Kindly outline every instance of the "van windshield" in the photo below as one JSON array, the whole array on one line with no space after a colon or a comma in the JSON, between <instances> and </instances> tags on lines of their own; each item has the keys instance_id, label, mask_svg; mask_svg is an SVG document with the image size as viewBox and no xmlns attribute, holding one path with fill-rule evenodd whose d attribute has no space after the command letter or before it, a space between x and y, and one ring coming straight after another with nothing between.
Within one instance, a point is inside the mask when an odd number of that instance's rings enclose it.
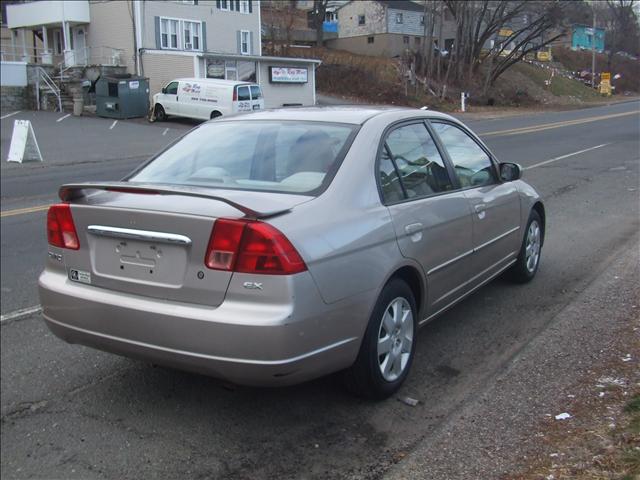
<instances>
[{"instance_id":1,"label":"van windshield","mask_svg":"<svg viewBox=\"0 0 640 480\"><path fill-rule=\"evenodd\" d=\"M131 176L127 181L249 190L317 195L329 184L347 151L357 131L357 126L318 122L260 121L226 122L206 123L189 133Z\"/></svg>"}]
</instances>

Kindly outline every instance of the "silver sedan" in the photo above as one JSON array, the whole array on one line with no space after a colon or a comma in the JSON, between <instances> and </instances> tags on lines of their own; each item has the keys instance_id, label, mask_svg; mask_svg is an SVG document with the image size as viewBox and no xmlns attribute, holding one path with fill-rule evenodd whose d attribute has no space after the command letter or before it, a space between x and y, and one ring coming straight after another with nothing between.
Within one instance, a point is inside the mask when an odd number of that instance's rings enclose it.
<instances>
[{"instance_id":1,"label":"silver sedan","mask_svg":"<svg viewBox=\"0 0 640 480\"><path fill-rule=\"evenodd\" d=\"M545 230L545 209L536 191L521 179L521 168L515 163L501 163L465 125L448 115L412 109L361 107L277 109L201 124L122 181L63 185L59 192L63 203L51 206L47 216L48 258L39 283L44 318L51 331L66 341L251 385L280 385L297 383L340 370L350 390L371 398L384 398L396 392L408 375L415 352L418 328L505 271L517 282L531 281L538 269Z\"/></svg>"}]
</instances>

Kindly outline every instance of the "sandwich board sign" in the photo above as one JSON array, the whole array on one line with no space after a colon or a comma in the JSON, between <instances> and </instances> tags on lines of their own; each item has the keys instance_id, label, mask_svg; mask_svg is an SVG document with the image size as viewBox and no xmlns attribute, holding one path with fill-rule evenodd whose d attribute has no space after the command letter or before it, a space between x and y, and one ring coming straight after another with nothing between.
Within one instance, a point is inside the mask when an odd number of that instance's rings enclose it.
<instances>
[{"instance_id":1,"label":"sandwich board sign","mask_svg":"<svg viewBox=\"0 0 640 480\"><path fill-rule=\"evenodd\" d=\"M19 162L20 163L28 161L43 161L32 126L29 120L15 120L7 162Z\"/></svg>"}]
</instances>

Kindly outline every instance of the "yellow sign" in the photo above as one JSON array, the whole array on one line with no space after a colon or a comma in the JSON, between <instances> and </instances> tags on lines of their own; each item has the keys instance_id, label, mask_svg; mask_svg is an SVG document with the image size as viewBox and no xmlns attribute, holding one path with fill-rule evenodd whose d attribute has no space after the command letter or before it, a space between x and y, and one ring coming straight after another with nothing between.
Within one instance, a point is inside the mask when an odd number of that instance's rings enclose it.
<instances>
[{"instance_id":1,"label":"yellow sign","mask_svg":"<svg viewBox=\"0 0 640 480\"><path fill-rule=\"evenodd\" d=\"M601 82L608 81L606 82L610 82L611 78L611 73L609 72L602 72L600 75Z\"/></svg>"},{"instance_id":2,"label":"yellow sign","mask_svg":"<svg viewBox=\"0 0 640 480\"><path fill-rule=\"evenodd\" d=\"M551 61L551 52L547 51L538 51L536 55L537 60L542 62L546 62Z\"/></svg>"},{"instance_id":3,"label":"yellow sign","mask_svg":"<svg viewBox=\"0 0 640 480\"><path fill-rule=\"evenodd\" d=\"M611 84L609 80L602 80L599 86L599 90L601 95L611 96L612 94L612 89Z\"/></svg>"},{"instance_id":4,"label":"yellow sign","mask_svg":"<svg viewBox=\"0 0 640 480\"><path fill-rule=\"evenodd\" d=\"M510 37L512 34L513 36L513 30L509 28L501 28L499 31L498 35L504 37Z\"/></svg>"}]
</instances>

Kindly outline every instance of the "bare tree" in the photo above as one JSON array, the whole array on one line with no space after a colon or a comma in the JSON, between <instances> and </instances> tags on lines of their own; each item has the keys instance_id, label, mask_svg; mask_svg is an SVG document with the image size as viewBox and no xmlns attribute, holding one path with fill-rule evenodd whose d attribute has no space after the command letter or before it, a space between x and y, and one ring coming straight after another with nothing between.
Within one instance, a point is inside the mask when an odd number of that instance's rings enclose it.
<instances>
[{"instance_id":1,"label":"bare tree","mask_svg":"<svg viewBox=\"0 0 640 480\"><path fill-rule=\"evenodd\" d=\"M624 51L628 53L637 54L640 49L640 29L638 26L638 20L634 8L636 2L633 0L607 0L607 14L604 18L608 20L607 30L608 50L608 70L611 70L613 57L617 51Z\"/></svg>"},{"instance_id":2,"label":"bare tree","mask_svg":"<svg viewBox=\"0 0 640 480\"><path fill-rule=\"evenodd\" d=\"M485 91L508 69L521 60L529 53L543 48L563 35L561 32L551 33L559 24L562 18L562 3L558 1L523 1L490 0L470 1L445 0L445 5L455 19L457 28L457 38L453 50L449 55L446 82L451 72L453 82L464 88L471 84L481 66L486 67ZM501 40L496 46L496 39Z\"/></svg>"},{"instance_id":3,"label":"bare tree","mask_svg":"<svg viewBox=\"0 0 640 480\"><path fill-rule=\"evenodd\" d=\"M313 11L312 9L313 21L313 26L316 32L316 45L320 47L323 46L324 34L323 26L325 18L327 9L328 0L314 0Z\"/></svg>"}]
</instances>

